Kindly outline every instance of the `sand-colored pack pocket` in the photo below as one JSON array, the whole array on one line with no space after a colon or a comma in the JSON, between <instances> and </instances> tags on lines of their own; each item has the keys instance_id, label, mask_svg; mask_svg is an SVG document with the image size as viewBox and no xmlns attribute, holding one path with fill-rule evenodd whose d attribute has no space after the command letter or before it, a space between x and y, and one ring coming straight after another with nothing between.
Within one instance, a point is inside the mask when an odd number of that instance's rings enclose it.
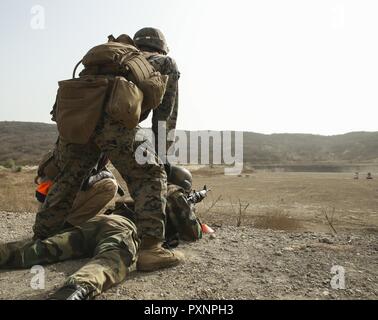
<instances>
[{"instance_id":1,"label":"sand-colored pack pocket","mask_svg":"<svg viewBox=\"0 0 378 320\"><path fill-rule=\"evenodd\" d=\"M141 112L141 108L144 96L142 91L132 82L129 81L123 77L115 77L114 83L110 98L106 108L106 112L115 120L120 122L129 129L135 128L139 123Z\"/></svg>"},{"instance_id":2,"label":"sand-colored pack pocket","mask_svg":"<svg viewBox=\"0 0 378 320\"><path fill-rule=\"evenodd\" d=\"M151 77L140 82L139 85L140 88L143 92L145 98L143 102L142 111L145 111L151 109L155 109L161 104L164 97L168 80L168 76L162 75L158 72L155 72Z\"/></svg>"},{"instance_id":3,"label":"sand-colored pack pocket","mask_svg":"<svg viewBox=\"0 0 378 320\"><path fill-rule=\"evenodd\" d=\"M90 139L102 114L106 98L109 81L106 77L101 77L88 76L80 78L68 80L59 82L59 88L57 98L57 123L59 134L68 142L78 144L86 144Z\"/></svg>"}]
</instances>

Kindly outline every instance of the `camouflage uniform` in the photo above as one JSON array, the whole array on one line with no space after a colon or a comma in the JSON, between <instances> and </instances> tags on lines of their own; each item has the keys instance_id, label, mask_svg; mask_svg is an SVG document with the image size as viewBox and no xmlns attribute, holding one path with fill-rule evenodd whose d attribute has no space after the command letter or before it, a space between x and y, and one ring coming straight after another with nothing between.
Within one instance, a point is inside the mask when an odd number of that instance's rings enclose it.
<instances>
[{"instance_id":1,"label":"camouflage uniform","mask_svg":"<svg viewBox=\"0 0 378 320\"><path fill-rule=\"evenodd\" d=\"M167 178L164 167L159 161L153 149L152 145L148 145L147 139L142 138L134 139L139 132L139 128L127 129L118 122L111 119L105 112L96 129L91 142L85 145L70 144L61 139L58 144L58 160L61 171L55 180L54 184L49 192L41 210L37 214L34 228L35 238L45 238L53 235L60 231L64 225L67 215L70 211L75 197L80 188L81 183L98 161L101 151L108 157L127 183L131 197L135 200L137 219L136 223L141 237L148 236L163 241L165 232L165 217ZM145 156L150 160L142 165L136 161L135 152L140 144L146 145Z\"/></svg>"},{"instance_id":2,"label":"camouflage uniform","mask_svg":"<svg viewBox=\"0 0 378 320\"><path fill-rule=\"evenodd\" d=\"M158 137L158 122L161 121L166 122L166 128L167 132L176 129L178 110L178 82L180 75L176 63L172 58L168 56L169 50L166 39L163 33L158 28L145 27L136 32L133 39L135 44L143 53L152 66L163 75L169 76L165 95L161 105L153 112L152 128L155 135L155 150L164 161L165 159L165 154L160 154L165 150L159 151L157 147L159 139L165 143L163 137ZM171 141L167 143L167 152L173 143L172 141Z\"/></svg>"},{"instance_id":3,"label":"camouflage uniform","mask_svg":"<svg viewBox=\"0 0 378 320\"><path fill-rule=\"evenodd\" d=\"M185 191L181 187L174 185L168 185L167 202L167 207L166 212L167 216L166 231L166 240L168 241L173 238L176 237L181 240L188 241L195 241L202 238L202 230L200 220L196 216L194 211L195 207L187 201Z\"/></svg>"},{"instance_id":4,"label":"camouflage uniform","mask_svg":"<svg viewBox=\"0 0 378 320\"><path fill-rule=\"evenodd\" d=\"M118 184L114 176L107 167L108 159L102 155L96 166L91 170L91 174L82 182L80 190L76 196L71 209L65 220L69 225L74 226L82 224L100 213L103 208L114 198L117 193L123 196L123 190ZM36 199L40 202L39 209L41 209L54 180L61 170L59 169L58 156L58 151L56 144L54 151L49 153L44 156L38 169L38 175L36 179L38 186L36 192Z\"/></svg>"},{"instance_id":5,"label":"camouflage uniform","mask_svg":"<svg viewBox=\"0 0 378 320\"><path fill-rule=\"evenodd\" d=\"M115 215L111 216L99 215L83 224L44 240L25 241L0 245L0 268L29 268L35 265L48 264L74 259L87 258L93 258L65 281L67 285L75 284L86 288L92 297L98 295L111 287L124 281L131 268L135 262L139 245L139 241L134 223L124 217Z\"/></svg>"},{"instance_id":6,"label":"camouflage uniform","mask_svg":"<svg viewBox=\"0 0 378 320\"><path fill-rule=\"evenodd\" d=\"M135 215L133 211L129 211L114 209L112 215L98 215L80 226L75 227L44 240L24 241L0 245L0 268L29 268L35 265L48 264L64 261L71 259L92 258L89 262L66 280L65 285L79 285L86 288L90 292L92 297L100 294L111 287L124 281L136 259L139 243L136 228L133 222ZM171 184L168 188L167 223L167 243L171 242L175 238L187 241L195 241L202 238L201 224L193 212L194 207L187 202L183 189Z\"/></svg>"},{"instance_id":7,"label":"camouflage uniform","mask_svg":"<svg viewBox=\"0 0 378 320\"><path fill-rule=\"evenodd\" d=\"M167 191L166 222L166 230L165 239L168 244L172 241L182 240L191 242L196 241L202 238L202 226L200 221L195 214L195 206L191 204L187 201L187 194L184 189L176 185L170 184ZM116 205L114 209L109 209L105 214L121 215L133 221L135 220L134 203L132 202L116 202Z\"/></svg>"},{"instance_id":8,"label":"camouflage uniform","mask_svg":"<svg viewBox=\"0 0 378 320\"><path fill-rule=\"evenodd\" d=\"M169 132L176 129L179 99L179 89L178 82L180 75L176 62L171 57L157 53L143 52L152 66L163 75L168 75L169 77L165 94L161 105L153 111L152 126L152 130L155 136L155 149L157 153L159 153L158 144L163 138L158 136L158 126L159 122L166 122L166 130L167 138ZM166 152L171 147L174 141L166 141ZM165 159L165 155L158 154L163 159Z\"/></svg>"},{"instance_id":9,"label":"camouflage uniform","mask_svg":"<svg viewBox=\"0 0 378 320\"><path fill-rule=\"evenodd\" d=\"M110 178L105 178L96 182L89 188L85 190L80 190L76 196L71 209L65 220L69 225L74 226L82 224L100 213L101 211L115 196L119 187L114 177ZM38 188L36 193L39 203L39 210L41 210L46 197L48 193L48 190L45 191L46 195L41 194ZM53 183L47 178L40 178L40 182Z\"/></svg>"}]
</instances>

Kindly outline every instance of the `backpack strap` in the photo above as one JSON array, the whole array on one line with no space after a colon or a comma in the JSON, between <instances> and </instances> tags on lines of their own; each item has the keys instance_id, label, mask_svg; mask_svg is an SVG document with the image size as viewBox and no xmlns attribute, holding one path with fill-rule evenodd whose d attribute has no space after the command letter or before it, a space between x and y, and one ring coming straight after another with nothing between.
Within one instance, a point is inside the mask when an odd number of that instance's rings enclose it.
<instances>
[{"instance_id":1,"label":"backpack strap","mask_svg":"<svg viewBox=\"0 0 378 320\"><path fill-rule=\"evenodd\" d=\"M72 78L75 79L76 77L76 73L77 69L81 63L82 63L83 59L79 61L76 65L74 69Z\"/></svg>"},{"instance_id":2,"label":"backpack strap","mask_svg":"<svg viewBox=\"0 0 378 320\"><path fill-rule=\"evenodd\" d=\"M143 81L150 78L155 71L155 70L152 66L143 55L139 54L126 61L126 64L129 68L133 74L138 84Z\"/></svg>"}]
</instances>

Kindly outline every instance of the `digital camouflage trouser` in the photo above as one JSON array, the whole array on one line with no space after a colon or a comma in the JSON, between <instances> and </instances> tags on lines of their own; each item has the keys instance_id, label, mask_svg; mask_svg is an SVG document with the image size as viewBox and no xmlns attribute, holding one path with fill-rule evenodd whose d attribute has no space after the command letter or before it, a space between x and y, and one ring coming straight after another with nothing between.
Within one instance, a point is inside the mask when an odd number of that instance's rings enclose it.
<instances>
[{"instance_id":1,"label":"digital camouflage trouser","mask_svg":"<svg viewBox=\"0 0 378 320\"><path fill-rule=\"evenodd\" d=\"M92 258L88 263L67 279L65 284L77 284L87 288L91 292L91 296L96 296L113 286L124 281L131 267L135 263L139 244L135 225L129 220L121 216L114 215L110 216L99 215L80 226L73 228L44 240L24 241L0 245L0 268L29 268L35 265L49 264L73 259L86 258Z\"/></svg>"},{"instance_id":2,"label":"digital camouflage trouser","mask_svg":"<svg viewBox=\"0 0 378 320\"><path fill-rule=\"evenodd\" d=\"M89 171L97 162L101 152L105 153L126 182L131 196L135 202L138 232L141 237L146 236L157 238L163 241L165 232L165 217L167 178L164 167L159 161L151 144L145 139L137 142L135 138L140 128L130 130L124 127L118 122L112 120L108 115L104 114L101 124L97 127L91 142L85 145L69 144L62 139L59 140L57 154L59 166L61 170L47 196L42 208L37 214L34 228L35 238L45 238L55 234L61 230L65 222L65 218L70 211L75 197L79 190L82 181L88 175ZM135 155L138 145L146 146L145 157L149 159L145 164L139 164L136 160Z\"/></svg>"},{"instance_id":3,"label":"digital camouflage trouser","mask_svg":"<svg viewBox=\"0 0 378 320\"><path fill-rule=\"evenodd\" d=\"M163 100L160 106L153 111L152 124L152 130L155 136L155 149L163 161L166 157L166 155L171 156L175 146L173 144L175 140L175 131L177 122L179 103L179 82L180 74L176 62L171 57L164 55L147 53L147 58L154 68L162 74L170 76L169 78ZM159 122L164 122L164 123L159 131ZM169 137L168 134L172 131L173 135ZM165 151L162 145L162 143L166 145ZM159 150L159 143L162 149L163 150ZM162 136L159 134L161 129Z\"/></svg>"}]
</instances>

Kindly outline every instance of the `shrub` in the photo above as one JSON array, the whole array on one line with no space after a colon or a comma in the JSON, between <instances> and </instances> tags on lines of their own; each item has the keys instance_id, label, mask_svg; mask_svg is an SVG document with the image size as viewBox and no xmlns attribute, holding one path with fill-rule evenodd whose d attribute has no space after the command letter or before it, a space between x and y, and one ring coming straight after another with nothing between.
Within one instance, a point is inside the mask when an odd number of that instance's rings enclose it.
<instances>
[{"instance_id":1,"label":"shrub","mask_svg":"<svg viewBox=\"0 0 378 320\"><path fill-rule=\"evenodd\" d=\"M5 161L4 166L5 168L12 169L16 166L15 161L13 159L9 159Z\"/></svg>"},{"instance_id":2,"label":"shrub","mask_svg":"<svg viewBox=\"0 0 378 320\"><path fill-rule=\"evenodd\" d=\"M12 168L12 172L16 173L20 173L22 170L22 166L15 166Z\"/></svg>"}]
</instances>

